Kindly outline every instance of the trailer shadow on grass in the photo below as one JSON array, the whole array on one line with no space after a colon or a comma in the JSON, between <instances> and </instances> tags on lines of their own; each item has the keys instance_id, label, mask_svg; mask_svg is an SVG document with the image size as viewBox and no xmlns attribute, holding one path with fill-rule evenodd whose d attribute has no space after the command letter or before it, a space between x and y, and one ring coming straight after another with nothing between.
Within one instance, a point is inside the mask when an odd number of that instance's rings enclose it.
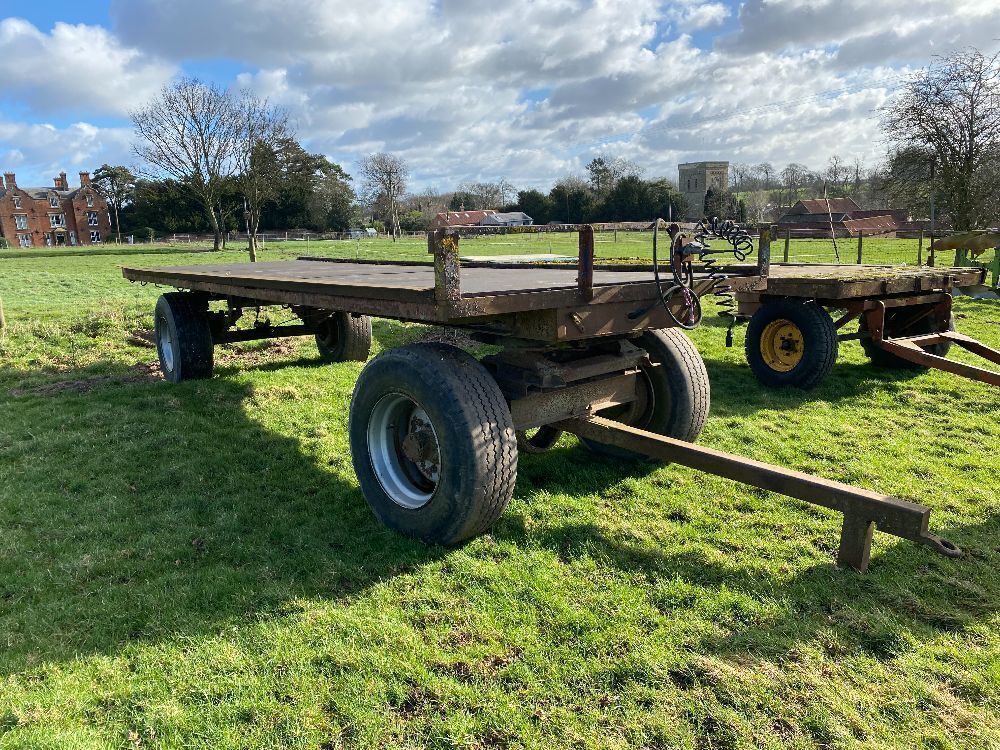
<instances>
[{"instance_id":1,"label":"trailer shadow on grass","mask_svg":"<svg viewBox=\"0 0 1000 750\"><path fill-rule=\"evenodd\" d=\"M730 611L712 611L714 635L704 637L692 650L692 661L701 653L758 657L777 660L793 659L797 648L812 643L834 656L860 651L880 660L888 660L912 648L913 642L931 640L944 632L963 631L1000 610L1000 582L995 573L1000 557L996 541L1000 528L1000 517L993 516L980 523L941 529L942 535L963 547L967 556L955 561L903 540L873 555L871 567L866 574L835 567L832 558L783 577L768 563L766 546L761 546L758 564L726 563L722 554L655 547L647 540L610 535L592 523L571 523L540 532L526 530L522 519L514 515L502 521L494 535L519 543L530 542L551 549L566 563L583 556L631 575L647 576L651 593L659 581L671 581L681 594L649 597L664 616L670 617L696 606L699 596L710 597L721 591L732 592ZM769 614L757 613L756 608L771 610Z\"/></svg>"},{"instance_id":2,"label":"trailer shadow on grass","mask_svg":"<svg viewBox=\"0 0 1000 750\"><path fill-rule=\"evenodd\" d=\"M354 597L377 580L411 570L446 553L392 533L377 523L353 481L346 450L333 456L266 428L254 419L255 396L248 386L219 378L173 386L158 381L129 381L129 369L122 364L119 382L102 381L87 391L41 391L0 398L0 627L5 643L0 652L0 675L92 653L113 653L128 643L166 640L176 636L219 632L228 626L282 614L296 597L320 596L334 601ZM28 379L28 374L8 373L13 381Z\"/></svg>"}]
</instances>

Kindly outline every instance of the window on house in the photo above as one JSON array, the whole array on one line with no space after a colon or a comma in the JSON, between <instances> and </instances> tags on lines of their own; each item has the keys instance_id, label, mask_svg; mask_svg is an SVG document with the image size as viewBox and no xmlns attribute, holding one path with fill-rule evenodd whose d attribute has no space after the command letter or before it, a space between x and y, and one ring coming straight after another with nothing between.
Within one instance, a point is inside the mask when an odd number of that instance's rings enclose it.
<instances>
[{"instance_id":1,"label":"window on house","mask_svg":"<svg viewBox=\"0 0 1000 750\"><path fill-rule=\"evenodd\" d=\"M90 211L86 213L87 217L87 221L88 225L94 227L99 226L98 215L97 211Z\"/></svg>"},{"instance_id":2,"label":"window on house","mask_svg":"<svg viewBox=\"0 0 1000 750\"><path fill-rule=\"evenodd\" d=\"M86 204L89 208L94 206L94 200L93 195L88 193L86 196Z\"/></svg>"},{"instance_id":3,"label":"window on house","mask_svg":"<svg viewBox=\"0 0 1000 750\"><path fill-rule=\"evenodd\" d=\"M50 226L54 228L59 227L65 226L65 214L49 214L50 222Z\"/></svg>"},{"instance_id":4,"label":"window on house","mask_svg":"<svg viewBox=\"0 0 1000 750\"><path fill-rule=\"evenodd\" d=\"M22 205L21 200L19 196L14 196L13 199L14 208L17 209L21 209Z\"/></svg>"},{"instance_id":5,"label":"window on house","mask_svg":"<svg viewBox=\"0 0 1000 750\"><path fill-rule=\"evenodd\" d=\"M16 229L23 230L28 229L27 219L27 215L15 215L15 223Z\"/></svg>"},{"instance_id":6,"label":"window on house","mask_svg":"<svg viewBox=\"0 0 1000 750\"><path fill-rule=\"evenodd\" d=\"M51 196L49 200L50 204L50 207L54 208L58 208L59 206L59 201L58 197L54 196Z\"/></svg>"},{"instance_id":7,"label":"window on house","mask_svg":"<svg viewBox=\"0 0 1000 750\"><path fill-rule=\"evenodd\" d=\"M32 239L30 234L17 234L18 242L19 246L23 248L30 247L32 246Z\"/></svg>"},{"instance_id":8,"label":"window on house","mask_svg":"<svg viewBox=\"0 0 1000 750\"><path fill-rule=\"evenodd\" d=\"M90 239L91 243L101 243L101 235L100 231L90 231Z\"/></svg>"}]
</instances>

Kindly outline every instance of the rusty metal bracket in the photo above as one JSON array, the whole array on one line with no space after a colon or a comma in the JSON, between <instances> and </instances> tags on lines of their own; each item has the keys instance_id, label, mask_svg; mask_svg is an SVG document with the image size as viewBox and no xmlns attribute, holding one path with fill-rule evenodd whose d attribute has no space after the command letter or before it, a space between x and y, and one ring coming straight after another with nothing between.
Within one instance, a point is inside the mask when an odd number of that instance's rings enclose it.
<instances>
[{"instance_id":1,"label":"rusty metal bracket","mask_svg":"<svg viewBox=\"0 0 1000 750\"><path fill-rule=\"evenodd\" d=\"M868 567L873 530L880 531L927 546L948 557L960 557L963 553L957 546L928 531L930 508L918 504L833 481L641 430L601 417L561 421L553 426L582 437L644 455L660 461L676 463L838 511L845 514L837 560L838 564L864 572Z\"/></svg>"},{"instance_id":2,"label":"rusty metal bracket","mask_svg":"<svg viewBox=\"0 0 1000 750\"><path fill-rule=\"evenodd\" d=\"M994 364L1000 365L1000 350L993 349L966 335L953 331L944 330L936 333L888 338L885 337L885 326L886 306L882 300L872 300L866 304L866 322L873 342L880 348L902 359L921 365L1000 387L1000 372L970 365L927 352L924 348L948 342L959 346ZM939 320L948 320L951 299L949 295L945 301L939 302L943 312L938 313Z\"/></svg>"}]
</instances>

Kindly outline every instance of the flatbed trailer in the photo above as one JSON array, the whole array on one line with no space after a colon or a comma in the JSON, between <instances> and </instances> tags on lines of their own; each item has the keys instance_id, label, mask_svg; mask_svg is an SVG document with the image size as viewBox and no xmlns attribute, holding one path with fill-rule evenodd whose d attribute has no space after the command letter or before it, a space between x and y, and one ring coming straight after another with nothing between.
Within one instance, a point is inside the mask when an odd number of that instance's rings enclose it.
<instances>
[{"instance_id":1,"label":"flatbed trailer","mask_svg":"<svg viewBox=\"0 0 1000 750\"><path fill-rule=\"evenodd\" d=\"M977 354L989 362L1000 365L1000 352L955 329L952 311L953 290L982 285L987 271L969 267L946 268L825 264L769 264L759 261L757 265L737 265L724 267L736 302L737 317L749 321L744 349L753 374L765 385L811 388L819 384L833 368L841 341L858 340L869 358L878 366L897 369L938 369L1000 387L1000 372L946 358L952 344ZM846 325L857 321L857 330L845 333Z\"/></svg>"},{"instance_id":2,"label":"flatbed trailer","mask_svg":"<svg viewBox=\"0 0 1000 750\"><path fill-rule=\"evenodd\" d=\"M427 235L431 264L306 260L122 270L126 279L178 288L159 297L155 313L155 335L161 370L170 382L211 377L215 344L292 335L314 335L322 358L329 361L368 360L371 341L371 316L460 328L479 341L499 346L499 352L477 359L461 349L438 343L418 343L383 351L366 365L357 381L351 405L349 432L353 463L363 495L378 518L391 528L432 543L454 544L486 531L504 510L513 493L519 452L539 453L551 448L564 430L576 434L587 449L620 459L644 458L681 464L839 511L844 515L837 563L865 571L875 528L958 558L962 551L929 531L929 507L693 444L709 414L710 386L703 359L678 325L693 326L692 307L679 295L667 299L647 268L594 268L594 231L587 225L560 229L580 232L577 268L503 267L458 261L460 231L438 230ZM292 309L301 323L275 326L258 318L251 328L236 327L245 310L275 305ZM690 289L707 294L717 280L700 276Z\"/></svg>"}]
</instances>

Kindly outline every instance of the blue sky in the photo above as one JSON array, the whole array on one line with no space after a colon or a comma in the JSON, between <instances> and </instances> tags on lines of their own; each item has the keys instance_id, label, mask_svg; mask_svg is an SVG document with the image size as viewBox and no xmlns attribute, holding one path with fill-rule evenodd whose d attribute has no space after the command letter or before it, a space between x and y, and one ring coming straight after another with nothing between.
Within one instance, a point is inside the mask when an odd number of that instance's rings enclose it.
<instances>
[{"instance_id":1,"label":"blue sky","mask_svg":"<svg viewBox=\"0 0 1000 750\"><path fill-rule=\"evenodd\" d=\"M0 8L0 168L17 171L21 184L46 183L59 171L91 170L103 162L135 164L128 114L180 74L194 75L227 86L250 88L288 109L303 144L353 170L359 157L381 149L399 154L410 164L412 188L448 190L464 180L505 178L519 186L545 186L568 174L577 174L594 155L624 156L643 166L649 176L676 176L676 163L706 158L783 166L793 160L821 170L832 155L873 166L883 153L875 114L901 80L935 55L972 45L992 52L1000 23L1000 5L992 0L748 0L741 4L709 0L601 0L510 0L502 5L484 0L369 0L363 5L342 0L119 0L4 2Z\"/></svg>"}]
</instances>

